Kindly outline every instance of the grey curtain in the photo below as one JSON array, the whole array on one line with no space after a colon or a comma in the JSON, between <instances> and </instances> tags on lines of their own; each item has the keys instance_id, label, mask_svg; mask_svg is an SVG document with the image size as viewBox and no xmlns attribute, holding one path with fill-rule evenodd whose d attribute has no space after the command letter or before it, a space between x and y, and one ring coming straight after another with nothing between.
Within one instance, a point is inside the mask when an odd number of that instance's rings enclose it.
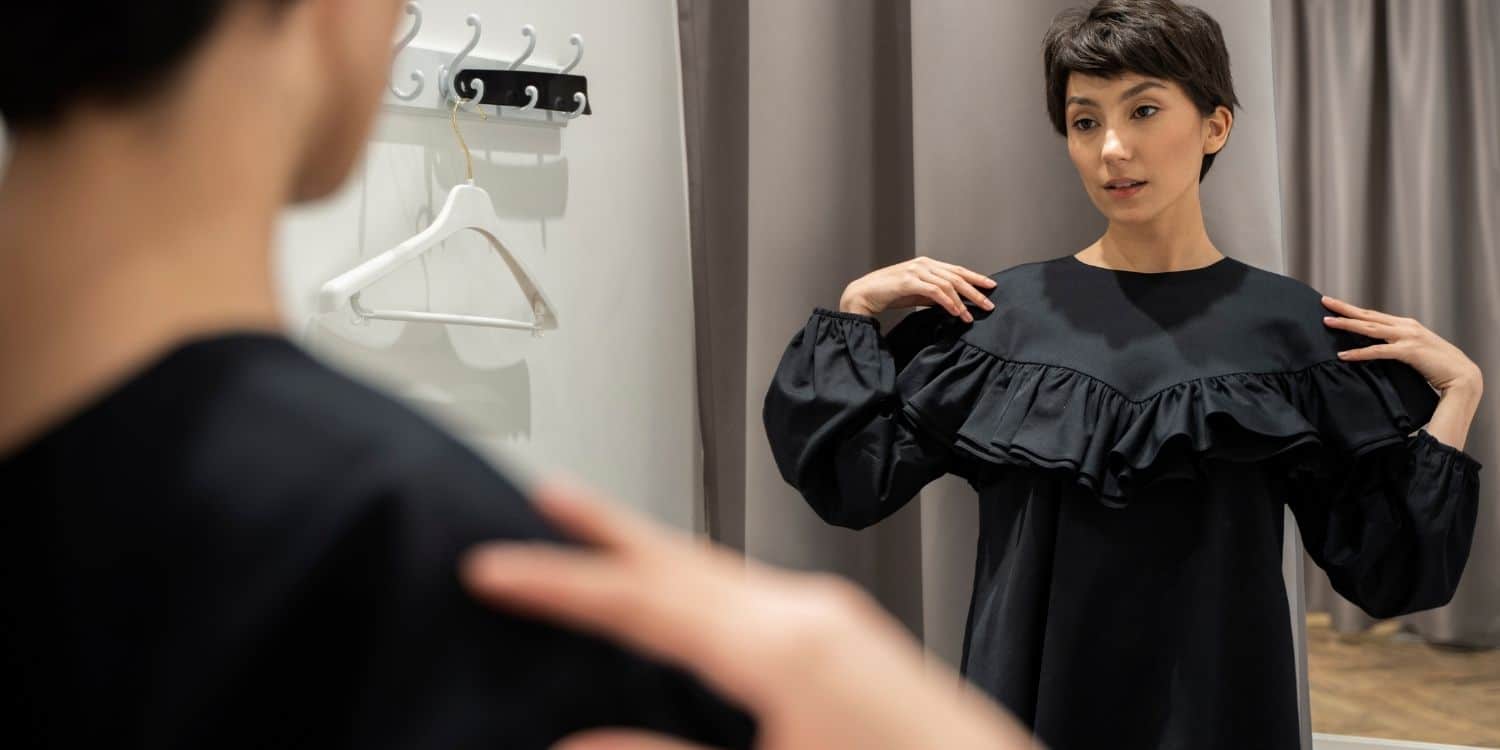
<instances>
[{"instance_id":1,"label":"grey curtain","mask_svg":"<svg viewBox=\"0 0 1500 750\"><path fill-rule=\"evenodd\" d=\"M788 566L837 572L862 582L920 636L922 620L917 514L906 513L865 534L825 526L776 475L760 424L760 399L787 339L815 304L833 305L847 281L878 266L912 257L910 70L907 57L910 10L906 0L845 0L838 2L683 0L679 2L691 208L707 516L714 538L764 560Z\"/></svg>"},{"instance_id":2,"label":"grey curtain","mask_svg":"<svg viewBox=\"0 0 1500 750\"><path fill-rule=\"evenodd\" d=\"M744 551L746 413L743 407L746 391L746 375L748 135L748 7L745 0L714 0L678 3L687 159L697 370L706 532L720 542Z\"/></svg>"},{"instance_id":3,"label":"grey curtain","mask_svg":"<svg viewBox=\"0 0 1500 750\"><path fill-rule=\"evenodd\" d=\"M1451 605L1403 619L1430 640L1454 644L1500 646L1500 517L1494 511L1500 498L1500 422L1493 389L1500 364L1500 236L1500 4L1491 0L1274 0L1275 64L1289 274L1358 304L1416 318L1466 352L1488 375L1490 388L1464 448L1488 468L1478 530L1462 583ZM1307 564L1309 609L1331 611L1337 629L1355 631L1371 623L1364 613L1335 593L1320 570Z\"/></svg>"}]
</instances>

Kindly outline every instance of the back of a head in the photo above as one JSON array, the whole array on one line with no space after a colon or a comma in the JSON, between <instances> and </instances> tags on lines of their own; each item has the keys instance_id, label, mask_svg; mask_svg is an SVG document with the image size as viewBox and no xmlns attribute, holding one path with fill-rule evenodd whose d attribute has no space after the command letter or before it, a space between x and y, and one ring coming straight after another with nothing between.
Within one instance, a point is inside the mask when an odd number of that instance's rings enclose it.
<instances>
[{"instance_id":1,"label":"back of a head","mask_svg":"<svg viewBox=\"0 0 1500 750\"><path fill-rule=\"evenodd\" d=\"M1232 111L1240 105L1234 91L1228 50L1219 24L1202 9L1168 0L1101 0L1090 7L1071 8L1058 14L1045 34L1042 47L1048 115L1057 134L1067 135L1065 103L1069 75L1075 73L1112 78L1128 72L1177 82L1205 117L1223 105ZM1217 154L1205 154L1199 180L1207 174Z\"/></svg>"},{"instance_id":2,"label":"back of a head","mask_svg":"<svg viewBox=\"0 0 1500 750\"><path fill-rule=\"evenodd\" d=\"M278 6L289 5L297 0L131 0L124 2L61 3L51 2L23 2L8 10L6 23L0 26L0 114L10 129L20 132L44 131L59 124L74 103L84 101L113 106L131 106L142 102L167 89L172 78L210 34L229 6L237 2L258 2Z\"/></svg>"},{"instance_id":3,"label":"back of a head","mask_svg":"<svg viewBox=\"0 0 1500 750\"><path fill-rule=\"evenodd\" d=\"M17 4L0 27L0 117L18 141L65 132L72 125L108 127L112 121L188 103L173 114L224 127L255 128L254 118L275 117L276 135L261 142L267 160L284 155L295 173L286 176L293 201L318 198L338 189L363 150L387 75L391 38L399 13L399 0L133 0L83 3L27 2ZM192 100L184 99L185 84L201 71L212 72L211 91L200 86Z\"/></svg>"}]
</instances>

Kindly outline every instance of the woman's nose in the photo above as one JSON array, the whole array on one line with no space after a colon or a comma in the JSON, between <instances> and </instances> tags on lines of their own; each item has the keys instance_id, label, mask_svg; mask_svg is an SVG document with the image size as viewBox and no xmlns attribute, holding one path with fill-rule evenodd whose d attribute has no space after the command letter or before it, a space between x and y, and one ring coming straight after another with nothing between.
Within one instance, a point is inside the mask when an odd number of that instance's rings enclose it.
<instances>
[{"instance_id":1,"label":"woman's nose","mask_svg":"<svg viewBox=\"0 0 1500 750\"><path fill-rule=\"evenodd\" d=\"M1115 129L1108 129L1104 135L1102 150L1102 157L1106 162L1128 160L1129 152L1123 140Z\"/></svg>"}]
</instances>

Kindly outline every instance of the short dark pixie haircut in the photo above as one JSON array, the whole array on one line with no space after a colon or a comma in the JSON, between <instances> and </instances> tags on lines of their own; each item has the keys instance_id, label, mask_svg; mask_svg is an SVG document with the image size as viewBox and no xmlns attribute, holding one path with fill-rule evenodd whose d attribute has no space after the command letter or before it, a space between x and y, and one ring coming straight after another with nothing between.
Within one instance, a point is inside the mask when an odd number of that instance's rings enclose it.
<instances>
[{"instance_id":1,"label":"short dark pixie haircut","mask_svg":"<svg viewBox=\"0 0 1500 750\"><path fill-rule=\"evenodd\" d=\"M21 0L6 9L5 20L0 23L0 114L9 129L19 132L46 130L57 124L73 103L81 99L108 105L128 105L140 102L167 85L178 69L206 40L228 8L236 2L262 2L276 8L290 5L297 0L86 0L82 2L62 2L58 0Z\"/></svg>"},{"instance_id":2,"label":"short dark pixie haircut","mask_svg":"<svg viewBox=\"0 0 1500 750\"><path fill-rule=\"evenodd\" d=\"M1071 8L1057 15L1043 38L1043 53L1048 113L1056 133L1067 136L1065 91L1071 72L1113 79L1127 72L1178 82L1204 116L1212 114L1218 106L1227 106L1232 113L1239 105L1233 86L1229 56L1219 24L1202 9L1168 0L1101 0L1089 8ZM1208 173L1217 154L1204 155L1199 181Z\"/></svg>"}]
</instances>

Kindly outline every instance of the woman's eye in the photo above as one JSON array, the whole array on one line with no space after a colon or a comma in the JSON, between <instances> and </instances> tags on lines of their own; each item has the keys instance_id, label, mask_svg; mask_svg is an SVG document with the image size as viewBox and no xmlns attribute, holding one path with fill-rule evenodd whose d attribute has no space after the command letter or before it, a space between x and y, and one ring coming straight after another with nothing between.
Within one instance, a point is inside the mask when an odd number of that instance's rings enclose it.
<instances>
[{"instance_id":1,"label":"woman's eye","mask_svg":"<svg viewBox=\"0 0 1500 750\"><path fill-rule=\"evenodd\" d=\"M1133 113L1141 119L1153 116L1159 108L1154 105L1140 105ZM1080 118L1073 122L1074 129L1080 131L1086 131L1091 130L1096 123L1090 118ZM1144 114L1140 114L1146 110L1150 110Z\"/></svg>"}]
</instances>

